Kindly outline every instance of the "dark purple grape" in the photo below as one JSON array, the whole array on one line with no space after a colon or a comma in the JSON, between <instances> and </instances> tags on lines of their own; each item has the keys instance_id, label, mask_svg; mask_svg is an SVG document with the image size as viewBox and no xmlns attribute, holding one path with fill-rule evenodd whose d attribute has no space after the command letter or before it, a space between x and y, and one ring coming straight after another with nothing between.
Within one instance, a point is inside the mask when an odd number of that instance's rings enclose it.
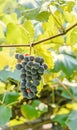
<instances>
[{"instance_id":1,"label":"dark purple grape","mask_svg":"<svg viewBox=\"0 0 77 130\"><path fill-rule=\"evenodd\" d=\"M34 80L33 83L33 85L38 86L40 84L39 80Z\"/></svg>"},{"instance_id":2,"label":"dark purple grape","mask_svg":"<svg viewBox=\"0 0 77 130\"><path fill-rule=\"evenodd\" d=\"M26 74L26 71L23 67L21 70L21 74Z\"/></svg>"},{"instance_id":3,"label":"dark purple grape","mask_svg":"<svg viewBox=\"0 0 77 130\"><path fill-rule=\"evenodd\" d=\"M18 59L19 53L17 53L16 55L15 53L15 58Z\"/></svg>"},{"instance_id":4,"label":"dark purple grape","mask_svg":"<svg viewBox=\"0 0 77 130\"><path fill-rule=\"evenodd\" d=\"M26 79L26 74L21 74L20 77L23 81L24 80Z\"/></svg>"},{"instance_id":5,"label":"dark purple grape","mask_svg":"<svg viewBox=\"0 0 77 130\"><path fill-rule=\"evenodd\" d=\"M28 62L23 61L22 63L22 67L24 67L25 69L25 67L27 63Z\"/></svg>"},{"instance_id":6,"label":"dark purple grape","mask_svg":"<svg viewBox=\"0 0 77 130\"><path fill-rule=\"evenodd\" d=\"M42 66L43 66L45 70L46 69L48 68L47 64L44 63Z\"/></svg>"},{"instance_id":7,"label":"dark purple grape","mask_svg":"<svg viewBox=\"0 0 77 130\"><path fill-rule=\"evenodd\" d=\"M35 92L36 94L37 90L36 86L31 86L30 89L34 94Z\"/></svg>"},{"instance_id":8,"label":"dark purple grape","mask_svg":"<svg viewBox=\"0 0 77 130\"><path fill-rule=\"evenodd\" d=\"M29 92L31 93L28 93L28 96L30 99L36 96L35 95L33 92Z\"/></svg>"},{"instance_id":9,"label":"dark purple grape","mask_svg":"<svg viewBox=\"0 0 77 130\"><path fill-rule=\"evenodd\" d=\"M39 69L40 68L40 64L35 62L33 66L34 69Z\"/></svg>"},{"instance_id":10,"label":"dark purple grape","mask_svg":"<svg viewBox=\"0 0 77 130\"><path fill-rule=\"evenodd\" d=\"M44 59L41 57L40 58L40 62L41 64L44 63Z\"/></svg>"},{"instance_id":11,"label":"dark purple grape","mask_svg":"<svg viewBox=\"0 0 77 130\"><path fill-rule=\"evenodd\" d=\"M18 60L23 60L24 58L23 54L19 54L18 56Z\"/></svg>"},{"instance_id":12,"label":"dark purple grape","mask_svg":"<svg viewBox=\"0 0 77 130\"><path fill-rule=\"evenodd\" d=\"M26 83L26 87L28 88L32 86L33 84L29 81L27 82Z\"/></svg>"},{"instance_id":13,"label":"dark purple grape","mask_svg":"<svg viewBox=\"0 0 77 130\"><path fill-rule=\"evenodd\" d=\"M31 70L31 74L34 75L38 74L37 73L37 69L36 71L33 67Z\"/></svg>"},{"instance_id":14,"label":"dark purple grape","mask_svg":"<svg viewBox=\"0 0 77 130\"><path fill-rule=\"evenodd\" d=\"M29 56L24 56L24 59L27 63L29 60Z\"/></svg>"},{"instance_id":15,"label":"dark purple grape","mask_svg":"<svg viewBox=\"0 0 77 130\"><path fill-rule=\"evenodd\" d=\"M16 63L16 68L17 70L21 70L22 66L22 65L18 63L17 65Z\"/></svg>"},{"instance_id":16,"label":"dark purple grape","mask_svg":"<svg viewBox=\"0 0 77 130\"><path fill-rule=\"evenodd\" d=\"M26 72L26 76L31 76L31 72L27 71Z\"/></svg>"},{"instance_id":17,"label":"dark purple grape","mask_svg":"<svg viewBox=\"0 0 77 130\"><path fill-rule=\"evenodd\" d=\"M33 62L31 61L30 60L27 64L28 67L32 67L33 66Z\"/></svg>"},{"instance_id":18,"label":"dark purple grape","mask_svg":"<svg viewBox=\"0 0 77 130\"><path fill-rule=\"evenodd\" d=\"M40 74L44 73L44 67L42 66L40 66L39 70L38 68L38 73L40 73Z\"/></svg>"},{"instance_id":19,"label":"dark purple grape","mask_svg":"<svg viewBox=\"0 0 77 130\"><path fill-rule=\"evenodd\" d=\"M31 76L27 76L26 79L26 81L28 81L32 80L32 77Z\"/></svg>"},{"instance_id":20,"label":"dark purple grape","mask_svg":"<svg viewBox=\"0 0 77 130\"><path fill-rule=\"evenodd\" d=\"M36 62L40 63L41 61L40 57L36 57L35 59L35 63Z\"/></svg>"},{"instance_id":21,"label":"dark purple grape","mask_svg":"<svg viewBox=\"0 0 77 130\"><path fill-rule=\"evenodd\" d=\"M35 57L34 59L34 56L30 56L29 59L30 61L34 61Z\"/></svg>"}]
</instances>

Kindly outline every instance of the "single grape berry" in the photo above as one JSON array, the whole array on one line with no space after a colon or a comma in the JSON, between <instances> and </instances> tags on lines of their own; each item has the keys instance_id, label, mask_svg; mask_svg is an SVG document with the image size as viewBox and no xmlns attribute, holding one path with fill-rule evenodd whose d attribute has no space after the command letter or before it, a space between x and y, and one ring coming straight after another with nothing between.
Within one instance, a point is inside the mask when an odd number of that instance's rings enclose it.
<instances>
[{"instance_id":1,"label":"single grape berry","mask_svg":"<svg viewBox=\"0 0 77 130\"><path fill-rule=\"evenodd\" d=\"M30 56L29 59L30 61L34 61L35 57L34 59L34 56Z\"/></svg>"},{"instance_id":2,"label":"single grape berry","mask_svg":"<svg viewBox=\"0 0 77 130\"><path fill-rule=\"evenodd\" d=\"M27 76L26 79L26 81L31 81L32 79L32 77L31 76Z\"/></svg>"},{"instance_id":3,"label":"single grape berry","mask_svg":"<svg viewBox=\"0 0 77 130\"><path fill-rule=\"evenodd\" d=\"M30 60L27 64L28 67L32 67L33 66L33 62L31 61Z\"/></svg>"},{"instance_id":4,"label":"single grape berry","mask_svg":"<svg viewBox=\"0 0 77 130\"><path fill-rule=\"evenodd\" d=\"M22 63L22 67L25 68L25 67L27 63L28 62L23 61Z\"/></svg>"},{"instance_id":5,"label":"single grape berry","mask_svg":"<svg viewBox=\"0 0 77 130\"><path fill-rule=\"evenodd\" d=\"M23 68L21 68L21 72L22 74L26 74L26 70Z\"/></svg>"},{"instance_id":6,"label":"single grape berry","mask_svg":"<svg viewBox=\"0 0 77 130\"><path fill-rule=\"evenodd\" d=\"M29 98L31 98L35 97L35 94L33 92L29 92L31 93L28 93Z\"/></svg>"},{"instance_id":7,"label":"single grape berry","mask_svg":"<svg viewBox=\"0 0 77 130\"><path fill-rule=\"evenodd\" d=\"M30 89L33 93L37 93L37 89L36 86L31 86Z\"/></svg>"},{"instance_id":8,"label":"single grape berry","mask_svg":"<svg viewBox=\"0 0 77 130\"><path fill-rule=\"evenodd\" d=\"M37 69L36 71L33 67L31 70L31 74L34 75L38 74L37 73Z\"/></svg>"},{"instance_id":9,"label":"single grape berry","mask_svg":"<svg viewBox=\"0 0 77 130\"><path fill-rule=\"evenodd\" d=\"M18 56L18 60L23 60L24 58L23 54L19 54Z\"/></svg>"},{"instance_id":10,"label":"single grape berry","mask_svg":"<svg viewBox=\"0 0 77 130\"><path fill-rule=\"evenodd\" d=\"M47 64L44 63L43 65L44 69L47 69L48 68Z\"/></svg>"},{"instance_id":11,"label":"single grape berry","mask_svg":"<svg viewBox=\"0 0 77 130\"><path fill-rule=\"evenodd\" d=\"M26 72L26 76L31 76L31 72L27 71Z\"/></svg>"},{"instance_id":12,"label":"single grape berry","mask_svg":"<svg viewBox=\"0 0 77 130\"><path fill-rule=\"evenodd\" d=\"M40 65L39 63L35 62L33 66L34 69L39 69Z\"/></svg>"},{"instance_id":13,"label":"single grape berry","mask_svg":"<svg viewBox=\"0 0 77 130\"><path fill-rule=\"evenodd\" d=\"M21 74L20 77L22 80L25 80L26 76L26 74Z\"/></svg>"},{"instance_id":14,"label":"single grape berry","mask_svg":"<svg viewBox=\"0 0 77 130\"><path fill-rule=\"evenodd\" d=\"M24 59L27 63L29 60L29 56L24 56Z\"/></svg>"},{"instance_id":15,"label":"single grape berry","mask_svg":"<svg viewBox=\"0 0 77 130\"><path fill-rule=\"evenodd\" d=\"M28 99L29 99L28 94L26 91L21 91L23 96L24 97Z\"/></svg>"},{"instance_id":16,"label":"single grape berry","mask_svg":"<svg viewBox=\"0 0 77 130\"><path fill-rule=\"evenodd\" d=\"M39 70L38 68L38 73L42 73L40 74L44 73L44 67L42 66L40 66Z\"/></svg>"},{"instance_id":17,"label":"single grape berry","mask_svg":"<svg viewBox=\"0 0 77 130\"><path fill-rule=\"evenodd\" d=\"M40 57L36 57L35 59L35 63L36 62L40 63L41 61Z\"/></svg>"},{"instance_id":18,"label":"single grape berry","mask_svg":"<svg viewBox=\"0 0 77 130\"><path fill-rule=\"evenodd\" d=\"M16 63L16 68L17 70L21 70L22 66L19 62L17 65Z\"/></svg>"},{"instance_id":19,"label":"single grape berry","mask_svg":"<svg viewBox=\"0 0 77 130\"><path fill-rule=\"evenodd\" d=\"M37 86L40 84L39 80L34 80L33 83L36 87Z\"/></svg>"},{"instance_id":20,"label":"single grape berry","mask_svg":"<svg viewBox=\"0 0 77 130\"><path fill-rule=\"evenodd\" d=\"M40 62L41 64L44 63L44 59L41 57L40 58Z\"/></svg>"},{"instance_id":21,"label":"single grape berry","mask_svg":"<svg viewBox=\"0 0 77 130\"><path fill-rule=\"evenodd\" d=\"M28 88L32 86L33 84L29 81L27 82L26 83L26 87Z\"/></svg>"},{"instance_id":22,"label":"single grape berry","mask_svg":"<svg viewBox=\"0 0 77 130\"><path fill-rule=\"evenodd\" d=\"M19 53L17 53L16 55L15 53L15 58L18 60Z\"/></svg>"}]
</instances>

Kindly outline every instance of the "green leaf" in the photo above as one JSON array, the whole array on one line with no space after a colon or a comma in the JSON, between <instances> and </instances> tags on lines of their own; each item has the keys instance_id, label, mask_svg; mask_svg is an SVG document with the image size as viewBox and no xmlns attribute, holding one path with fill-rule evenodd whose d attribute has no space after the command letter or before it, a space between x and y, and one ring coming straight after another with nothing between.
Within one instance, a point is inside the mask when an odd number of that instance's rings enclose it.
<instances>
[{"instance_id":1,"label":"green leaf","mask_svg":"<svg viewBox=\"0 0 77 130\"><path fill-rule=\"evenodd\" d=\"M52 120L52 121L60 123L62 126L65 126L65 122L67 119L68 118L68 114L64 114L60 115L57 114Z\"/></svg>"},{"instance_id":2,"label":"green leaf","mask_svg":"<svg viewBox=\"0 0 77 130\"><path fill-rule=\"evenodd\" d=\"M22 115L26 118L30 120L33 119L38 118L40 116L40 112L34 108L34 107L27 104L26 105L22 105L21 108Z\"/></svg>"},{"instance_id":3,"label":"green leaf","mask_svg":"<svg viewBox=\"0 0 77 130\"><path fill-rule=\"evenodd\" d=\"M75 4L75 2L71 1L70 1L66 2L67 3L63 6L63 10L66 11L71 12L72 11Z\"/></svg>"},{"instance_id":4,"label":"green leaf","mask_svg":"<svg viewBox=\"0 0 77 130\"><path fill-rule=\"evenodd\" d=\"M77 111L75 110L73 110L69 115L66 122L65 122L69 129L72 130L76 130L77 128Z\"/></svg>"},{"instance_id":5,"label":"green leaf","mask_svg":"<svg viewBox=\"0 0 77 130\"><path fill-rule=\"evenodd\" d=\"M77 43L77 28L75 28L71 31L70 36L70 42L73 46L73 44Z\"/></svg>"},{"instance_id":6,"label":"green leaf","mask_svg":"<svg viewBox=\"0 0 77 130\"><path fill-rule=\"evenodd\" d=\"M39 15L40 8L34 8L32 9L26 10L21 14L27 19L33 20L37 19L38 13Z\"/></svg>"},{"instance_id":7,"label":"green leaf","mask_svg":"<svg viewBox=\"0 0 77 130\"><path fill-rule=\"evenodd\" d=\"M71 76L74 70L77 70L77 59L76 58L71 56L67 54L57 54L59 55L55 54L54 53L54 58L55 60L54 65L55 63L54 68L52 71L55 72L59 72L61 69L68 77Z\"/></svg>"},{"instance_id":8,"label":"green leaf","mask_svg":"<svg viewBox=\"0 0 77 130\"><path fill-rule=\"evenodd\" d=\"M29 42L32 42L34 39L34 28L32 23L30 22L32 21L27 20L23 25L23 26L26 30L26 31L30 32L27 34L29 34L28 38L29 36Z\"/></svg>"},{"instance_id":9,"label":"green leaf","mask_svg":"<svg viewBox=\"0 0 77 130\"><path fill-rule=\"evenodd\" d=\"M14 70L13 72L9 70L7 70L7 67L5 68L1 71L0 72L0 80L4 82L6 82L8 78L11 78L15 80L20 81L20 72L18 70Z\"/></svg>"},{"instance_id":10,"label":"green leaf","mask_svg":"<svg viewBox=\"0 0 77 130\"><path fill-rule=\"evenodd\" d=\"M16 92L7 92L5 96L5 98L4 103L7 104L14 103L12 102L18 101L19 94Z\"/></svg>"},{"instance_id":11,"label":"green leaf","mask_svg":"<svg viewBox=\"0 0 77 130\"><path fill-rule=\"evenodd\" d=\"M26 118L31 120L32 119L38 118L40 115L48 111L48 109L47 105L38 100L34 100L31 105L25 104L27 105L22 105L21 108L22 115L26 117Z\"/></svg>"},{"instance_id":12,"label":"green leaf","mask_svg":"<svg viewBox=\"0 0 77 130\"><path fill-rule=\"evenodd\" d=\"M0 108L0 126L4 126L10 119L12 115L12 112L11 108L9 108L3 105L1 105Z\"/></svg>"},{"instance_id":13,"label":"green leaf","mask_svg":"<svg viewBox=\"0 0 77 130\"><path fill-rule=\"evenodd\" d=\"M14 92L7 92L3 94L0 94L0 100L2 101L4 97L5 94L4 104L5 102L6 106L8 104L18 101L19 95L17 92L13 91Z\"/></svg>"},{"instance_id":14,"label":"green leaf","mask_svg":"<svg viewBox=\"0 0 77 130\"><path fill-rule=\"evenodd\" d=\"M25 43L23 44L30 42L30 37L29 33L22 25L11 23L10 22L7 26L6 39L7 43L12 44L18 44L16 43L20 44Z\"/></svg>"}]
</instances>

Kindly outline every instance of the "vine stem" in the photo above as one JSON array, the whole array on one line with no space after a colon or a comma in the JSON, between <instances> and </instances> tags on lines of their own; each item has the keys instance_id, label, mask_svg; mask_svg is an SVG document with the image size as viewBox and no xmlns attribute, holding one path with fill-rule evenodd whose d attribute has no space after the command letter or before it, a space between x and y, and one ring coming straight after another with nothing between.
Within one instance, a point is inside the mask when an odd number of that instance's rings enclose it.
<instances>
[{"instance_id":1,"label":"vine stem","mask_svg":"<svg viewBox=\"0 0 77 130\"><path fill-rule=\"evenodd\" d=\"M66 31L59 34L57 34L53 36L43 39L39 41L34 42L29 44L19 44L5 45L0 45L0 47L30 47L32 44L32 47L37 45L38 44L42 43L55 38L65 35L71 30L75 27L77 26L77 23L76 23L70 27L69 28L65 30Z\"/></svg>"},{"instance_id":2,"label":"vine stem","mask_svg":"<svg viewBox=\"0 0 77 130\"><path fill-rule=\"evenodd\" d=\"M71 97L73 101L77 103L77 100L72 94L66 86L65 86L59 79L58 82L66 91L70 96Z\"/></svg>"}]
</instances>

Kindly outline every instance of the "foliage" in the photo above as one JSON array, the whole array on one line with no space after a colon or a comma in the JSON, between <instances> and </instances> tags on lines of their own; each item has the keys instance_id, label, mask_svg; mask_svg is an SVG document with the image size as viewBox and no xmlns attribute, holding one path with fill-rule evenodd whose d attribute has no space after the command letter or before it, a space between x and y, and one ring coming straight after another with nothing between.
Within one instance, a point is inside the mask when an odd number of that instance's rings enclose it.
<instances>
[{"instance_id":1,"label":"foliage","mask_svg":"<svg viewBox=\"0 0 77 130\"><path fill-rule=\"evenodd\" d=\"M77 26L76 28L77 22L77 5L76 1L72 0L43 0L38 1L36 0L30 0L26 1L20 0L0 0L0 44L1 46L5 45L6 47L8 44L8 48L4 48L0 47L0 126L8 125L12 124L15 125L16 117L13 117L13 109L16 107L20 112L20 116L16 115L19 119L23 118L23 120L18 123L23 123L24 121L28 121L40 118L49 111L49 106L56 105L55 109L54 107L52 113L52 106L49 117L54 116L54 118L50 120L53 122L57 122L63 127L67 127L71 130L76 130L77 128L77 82L77 53ZM39 56L43 57L48 66L48 68L42 78L41 84L38 87L38 93L34 99L30 100L24 99L20 91L20 80L19 71L15 69L16 64L15 53L30 54L35 56ZM47 95L47 99L52 96L52 101L45 102L41 99L42 95L42 91L46 90L45 86L47 86L46 92L50 91L49 95ZM51 39L46 39L62 33L62 35L56 37ZM18 45L21 44L21 47L9 47L11 45ZM28 46L22 47L22 44L31 44ZM61 105L62 101L66 101L66 102ZM65 34L66 29L69 31ZM58 99L56 99L56 92L57 94ZM45 40L42 43L41 40Z\"/></svg>"}]
</instances>

